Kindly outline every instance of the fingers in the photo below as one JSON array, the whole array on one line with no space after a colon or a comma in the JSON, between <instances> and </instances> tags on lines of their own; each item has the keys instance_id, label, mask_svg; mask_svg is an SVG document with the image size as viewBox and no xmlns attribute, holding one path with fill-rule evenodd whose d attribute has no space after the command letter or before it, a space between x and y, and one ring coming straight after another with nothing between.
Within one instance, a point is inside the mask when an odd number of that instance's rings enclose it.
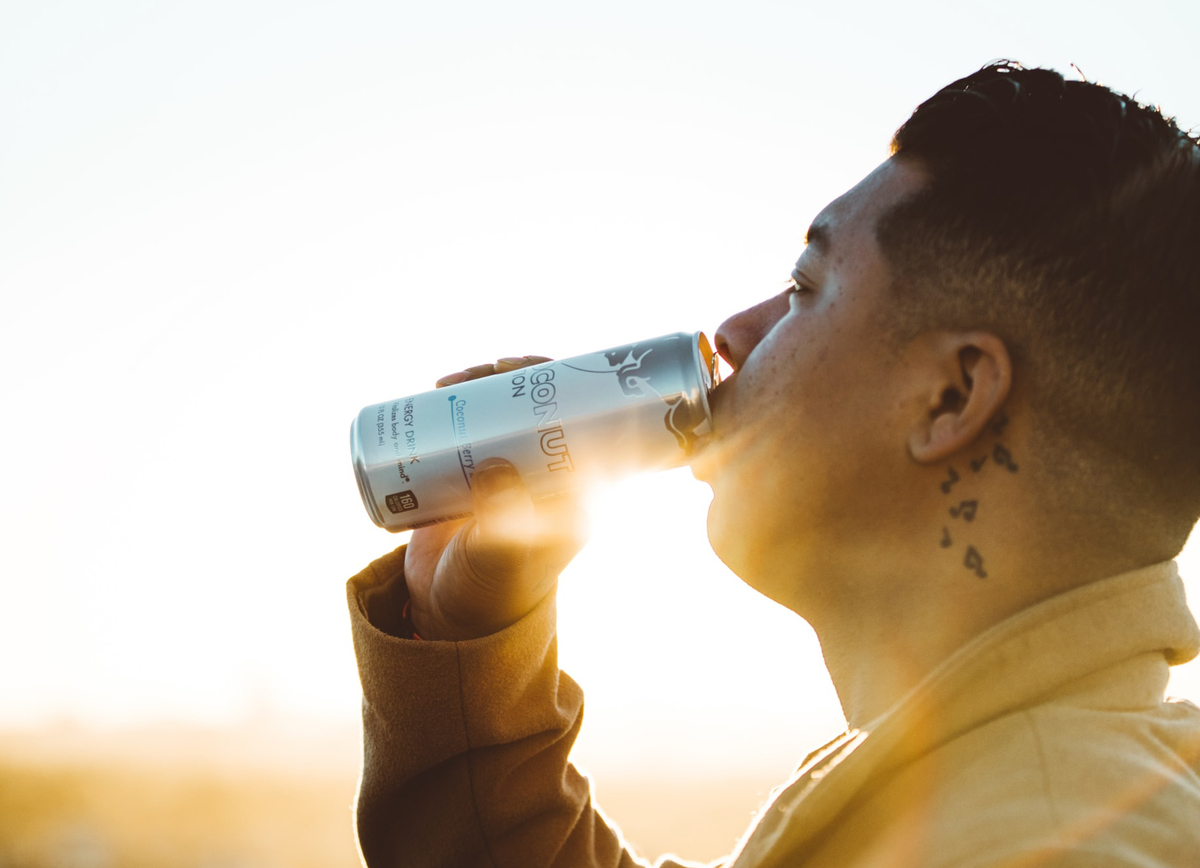
<instances>
[{"instance_id":1,"label":"fingers","mask_svg":"<svg viewBox=\"0 0 1200 868\"><path fill-rule=\"evenodd\" d=\"M537 355L528 355L521 357L505 357L498 360L496 364L496 372L501 373L551 361L549 357Z\"/></svg>"},{"instance_id":2,"label":"fingers","mask_svg":"<svg viewBox=\"0 0 1200 868\"><path fill-rule=\"evenodd\" d=\"M471 546L467 551L472 573L484 584L501 591L495 607L504 614L496 619L497 625L512 623L534 608L553 587L559 574L583 547L587 537L585 515L577 498L567 495L543 499L535 503L513 465L501 459L489 459L481 464L473 479L475 511L475 524Z\"/></svg>"},{"instance_id":3,"label":"fingers","mask_svg":"<svg viewBox=\"0 0 1200 868\"><path fill-rule=\"evenodd\" d=\"M479 465L472 479L474 514L449 543L439 563L436 580L431 587L428 611L414 611L414 623L423 637L461 640L488 635L515 623L537 606L553 589L558 575L585 542L580 509L571 497L551 498L535 504L515 468L503 459L489 459Z\"/></svg>"},{"instance_id":4,"label":"fingers","mask_svg":"<svg viewBox=\"0 0 1200 868\"><path fill-rule=\"evenodd\" d=\"M535 504L514 466L503 459L493 458L481 462L473 479L477 543L496 555L498 571L511 575L520 570L534 572L544 569L556 574L577 554L586 540L587 532L585 514L577 497L569 493L543 499Z\"/></svg>"},{"instance_id":5,"label":"fingers","mask_svg":"<svg viewBox=\"0 0 1200 868\"><path fill-rule=\"evenodd\" d=\"M529 355L521 357L504 357L499 359L494 363L488 363L477 365L443 376L436 381L437 388L458 384L467 381L519 369L525 367L551 361L548 357L533 355Z\"/></svg>"},{"instance_id":6,"label":"fingers","mask_svg":"<svg viewBox=\"0 0 1200 868\"><path fill-rule=\"evenodd\" d=\"M475 521L474 545L469 552L472 572L483 581L510 581L522 573L529 559L530 548L536 543L536 526L533 502L513 465L501 459L489 459L479 464L472 481Z\"/></svg>"},{"instance_id":7,"label":"fingers","mask_svg":"<svg viewBox=\"0 0 1200 868\"><path fill-rule=\"evenodd\" d=\"M431 588L430 615L420 635L459 640L488 635L516 622L538 604L554 583L532 554L536 530L535 512L531 497L510 463L493 458L479 465L472 479L474 516L448 544L440 563L436 580Z\"/></svg>"},{"instance_id":8,"label":"fingers","mask_svg":"<svg viewBox=\"0 0 1200 868\"><path fill-rule=\"evenodd\" d=\"M586 544L590 535L590 524L579 493L569 492L540 500L536 505L537 515L537 526L540 530L534 549L544 568L550 575L556 576L562 572Z\"/></svg>"}]
</instances>

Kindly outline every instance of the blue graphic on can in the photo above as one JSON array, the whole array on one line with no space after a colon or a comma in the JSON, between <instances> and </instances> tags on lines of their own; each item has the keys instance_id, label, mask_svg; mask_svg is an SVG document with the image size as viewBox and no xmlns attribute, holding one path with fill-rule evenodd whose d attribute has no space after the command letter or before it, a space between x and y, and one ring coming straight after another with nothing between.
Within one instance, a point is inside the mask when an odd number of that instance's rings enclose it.
<instances>
[{"instance_id":1,"label":"blue graphic on can","mask_svg":"<svg viewBox=\"0 0 1200 868\"><path fill-rule=\"evenodd\" d=\"M451 425L452 433L457 450L460 467L467 486L471 489L471 481L475 467L472 454L473 444L467 438L467 428L465 414L467 403L466 399L461 399L454 395L449 395L448 400L451 412Z\"/></svg>"}]
</instances>

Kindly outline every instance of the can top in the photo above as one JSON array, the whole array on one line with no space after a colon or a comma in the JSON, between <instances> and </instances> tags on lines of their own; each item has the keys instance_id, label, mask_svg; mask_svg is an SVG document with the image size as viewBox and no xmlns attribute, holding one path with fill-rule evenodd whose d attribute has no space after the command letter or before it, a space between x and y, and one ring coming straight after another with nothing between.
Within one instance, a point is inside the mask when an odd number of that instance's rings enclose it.
<instances>
[{"instance_id":1,"label":"can top","mask_svg":"<svg viewBox=\"0 0 1200 868\"><path fill-rule=\"evenodd\" d=\"M694 344L697 362L701 372L702 386L700 397L704 415L704 421L696 428L694 433L698 436L703 436L711 434L712 424L712 415L710 401L710 395L712 391L720 382L719 359L704 332L696 332Z\"/></svg>"},{"instance_id":2,"label":"can top","mask_svg":"<svg viewBox=\"0 0 1200 868\"><path fill-rule=\"evenodd\" d=\"M717 356L704 332L696 332L697 352L701 369L704 373L706 390L710 390L720 383L720 375Z\"/></svg>"}]
</instances>

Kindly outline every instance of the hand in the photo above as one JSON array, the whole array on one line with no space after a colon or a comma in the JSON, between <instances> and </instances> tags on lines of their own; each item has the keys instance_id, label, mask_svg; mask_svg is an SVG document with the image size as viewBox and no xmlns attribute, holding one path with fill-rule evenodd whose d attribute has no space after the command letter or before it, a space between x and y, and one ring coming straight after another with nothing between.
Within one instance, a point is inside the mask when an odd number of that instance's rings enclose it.
<instances>
[{"instance_id":1,"label":"hand","mask_svg":"<svg viewBox=\"0 0 1200 868\"><path fill-rule=\"evenodd\" d=\"M514 467L503 459L487 459L477 466L472 483L473 517L414 530L405 553L405 577L411 601L410 615L416 633L424 639L460 640L478 638L504 629L531 611L555 586L558 575L585 544L582 513L575 498L565 494L534 503ZM437 380L438 388L547 361L544 357L501 358L496 364L478 365Z\"/></svg>"}]
</instances>

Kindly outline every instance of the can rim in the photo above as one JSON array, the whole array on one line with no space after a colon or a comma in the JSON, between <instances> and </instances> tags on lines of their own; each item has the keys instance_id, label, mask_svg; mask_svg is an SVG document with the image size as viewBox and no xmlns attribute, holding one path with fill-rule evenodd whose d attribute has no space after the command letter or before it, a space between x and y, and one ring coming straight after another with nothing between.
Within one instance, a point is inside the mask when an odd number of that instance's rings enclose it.
<instances>
[{"instance_id":1,"label":"can rim","mask_svg":"<svg viewBox=\"0 0 1200 868\"><path fill-rule=\"evenodd\" d=\"M704 332L700 331L695 333L696 341L695 349L700 369L704 373L705 383L705 402L707 406L707 393L720 383L720 375L718 363L718 357Z\"/></svg>"},{"instance_id":2,"label":"can rim","mask_svg":"<svg viewBox=\"0 0 1200 868\"><path fill-rule=\"evenodd\" d=\"M718 357L714 351L711 344L703 331L694 332L693 351L697 366L701 372L701 378L700 401L709 431L704 433L711 433L713 422L710 400L711 391L720 383L720 374Z\"/></svg>"}]
</instances>

